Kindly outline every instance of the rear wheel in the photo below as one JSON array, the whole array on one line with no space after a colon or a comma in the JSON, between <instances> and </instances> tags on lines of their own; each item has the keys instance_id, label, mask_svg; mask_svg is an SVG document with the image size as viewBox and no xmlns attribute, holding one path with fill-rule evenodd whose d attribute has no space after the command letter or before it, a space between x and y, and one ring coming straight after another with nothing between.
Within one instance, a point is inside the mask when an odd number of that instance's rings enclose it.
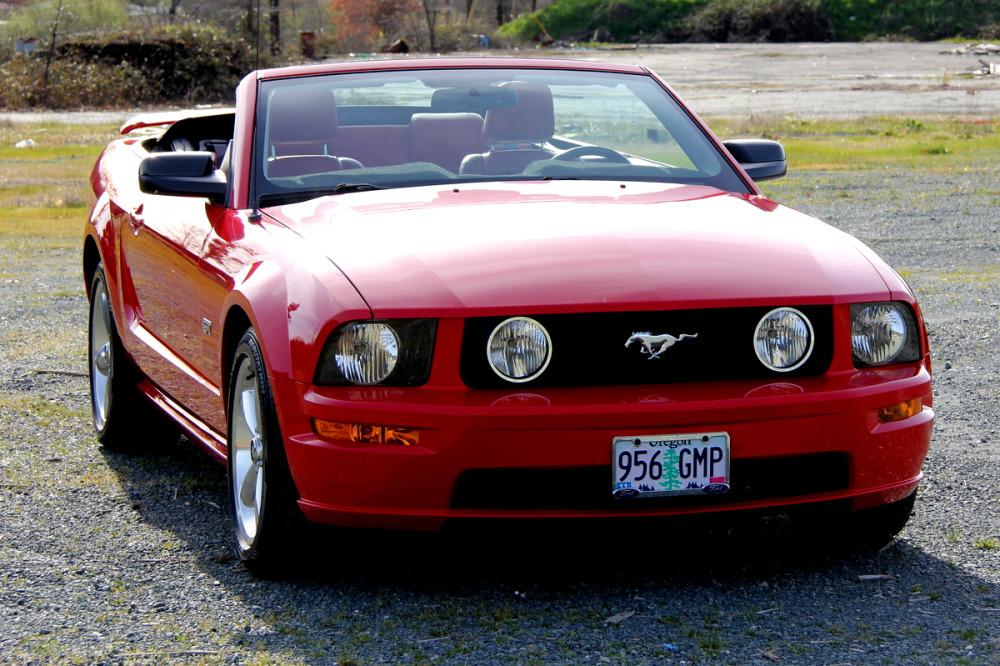
<instances>
[{"instance_id":1,"label":"rear wheel","mask_svg":"<svg viewBox=\"0 0 1000 666\"><path fill-rule=\"evenodd\" d=\"M177 437L177 431L140 392L137 385L140 375L125 350L118 336L103 267L99 264L95 269L91 287L88 347L90 389L93 423L98 439L105 448L116 450L130 450L139 448L140 443L147 445L152 439L158 442Z\"/></svg>"},{"instance_id":2,"label":"rear wheel","mask_svg":"<svg viewBox=\"0 0 1000 666\"><path fill-rule=\"evenodd\" d=\"M230 493L238 551L243 562L250 568L262 572L277 563L287 539L300 527L301 519L296 503L296 495L285 456L263 357L254 330L250 329L243 336L236 350L230 379L229 404L228 464Z\"/></svg>"}]
</instances>

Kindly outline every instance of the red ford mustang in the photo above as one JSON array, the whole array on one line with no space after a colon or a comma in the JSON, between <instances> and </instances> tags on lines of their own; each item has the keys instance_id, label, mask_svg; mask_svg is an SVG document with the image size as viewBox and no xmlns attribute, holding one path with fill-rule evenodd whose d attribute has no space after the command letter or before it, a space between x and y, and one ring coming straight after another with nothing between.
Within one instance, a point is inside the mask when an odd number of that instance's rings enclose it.
<instances>
[{"instance_id":1,"label":"red ford mustang","mask_svg":"<svg viewBox=\"0 0 1000 666\"><path fill-rule=\"evenodd\" d=\"M94 423L101 443L122 447L145 439L153 407L228 468L238 550L249 565L272 561L297 518L344 526L435 529L452 520L641 517L835 504L858 533L884 542L902 528L910 514L932 428L930 356L922 318L912 293L900 276L857 239L763 197L754 181L785 174L784 149L768 140L720 142L657 75L641 67L550 60L418 59L265 70L246 76L236 91L236 108L135 118L102 154L91 175L96 201L83 238L83 270L90 301L90 373Z\"/></svg>"}]
</instances>

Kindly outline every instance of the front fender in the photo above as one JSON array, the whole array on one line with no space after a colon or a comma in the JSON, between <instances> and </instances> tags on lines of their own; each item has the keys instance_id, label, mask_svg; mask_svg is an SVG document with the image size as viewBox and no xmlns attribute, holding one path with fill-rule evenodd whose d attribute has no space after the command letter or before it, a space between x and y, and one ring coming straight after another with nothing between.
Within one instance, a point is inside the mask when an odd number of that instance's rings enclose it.
<instances>
[{"instance_id":1,"label":"front fender","mask_svg":"<svg viewBox=\"0 0 1000 666\"><path fill-rule=\"evenodd\" d=\"M244 311L257 333L270 377L311 383L322 347L330 330L341 322L373 317L371 311L351 283L329 261L304 259L300 256L293 262L270 258L252 262L238 275L224 305L223 321L228 321L232 308L239 307ZM226 359L222 359L222 368L226 367Z\"/></svg>"}]
</instances>

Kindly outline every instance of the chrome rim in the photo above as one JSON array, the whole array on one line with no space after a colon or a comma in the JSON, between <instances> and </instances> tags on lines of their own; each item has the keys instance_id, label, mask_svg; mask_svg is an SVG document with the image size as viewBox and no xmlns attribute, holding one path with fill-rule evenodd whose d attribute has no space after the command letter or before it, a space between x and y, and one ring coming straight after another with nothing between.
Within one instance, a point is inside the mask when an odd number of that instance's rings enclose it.
<instances>
[{"instance_id":1,"label":"chrome rim","mask_svg":"<svg viewBox=\"0 0 1000 666\"><path fill-rule=\"evenodd\" d=\"M102 280L91 305L90 330L90 367L93 416L96 429L101 432L106 425L110 406L111 379L113 374L113 359L111 337L112 324L107 290Z\"/></svg>"},{"instance_id":2,"label":"chrome rim","mask_svg":"<svg viewBox=\"0 0 1000 666\"><path fill-rule=\"evenodd\" d=\"M248 356L242 356L235 376L234 399L231 433L231 456L232 490L238 540L242 549L247 550L252 546L259 527L264 479L264 446L260 405L260 389L255 369Z\"/></svg>"}]
</instances>

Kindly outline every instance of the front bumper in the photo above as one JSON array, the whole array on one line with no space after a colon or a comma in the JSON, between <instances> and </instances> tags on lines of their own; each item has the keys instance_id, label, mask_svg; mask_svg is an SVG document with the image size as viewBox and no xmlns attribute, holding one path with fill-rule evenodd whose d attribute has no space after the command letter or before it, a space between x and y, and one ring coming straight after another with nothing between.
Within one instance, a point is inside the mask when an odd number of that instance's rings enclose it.
<instances>
[{"instance_id":1,"label":"front bumper","mask_svg":"<svg viewBox=\"0 0 1000 666\"><path fill-rule=\"evenodd\" d=\"M285 380L274 381L286 451L303 512L310 520L346 526L434 530L453 519L579 519L664 516L779 507L843 500L857 510L903 499L917 488L932 432L931 377L925 363L893 368L854 370L789 381L737 381L654 386L488 391L459 388L322 388ZM740 484L741 468L766 471L771 464L782 465L783 473L824 476L815 464L798 466L798 460L842 460L843 478L810 484L810 477L783 488L756 487L754 492L715 496L696 503L675 498L610 502L611 444L615 436L718 431L730 433L733 488ZM313 418L345 422L402 426L419 430L419 446L362 445L324 439L313 433ZM571 481L560 499L531 504L534 490L516 481L538 470ZM495 504L480 494L475 502L464 502L456 490L475 473L511 474L512 484L494 484ZM924 410L899 422L879 423L878 409L912 398L923 398ZM583 501L598 495L602 502ZM587 487L572 486L572 478Z\"/></svg>"}]
</instances>

